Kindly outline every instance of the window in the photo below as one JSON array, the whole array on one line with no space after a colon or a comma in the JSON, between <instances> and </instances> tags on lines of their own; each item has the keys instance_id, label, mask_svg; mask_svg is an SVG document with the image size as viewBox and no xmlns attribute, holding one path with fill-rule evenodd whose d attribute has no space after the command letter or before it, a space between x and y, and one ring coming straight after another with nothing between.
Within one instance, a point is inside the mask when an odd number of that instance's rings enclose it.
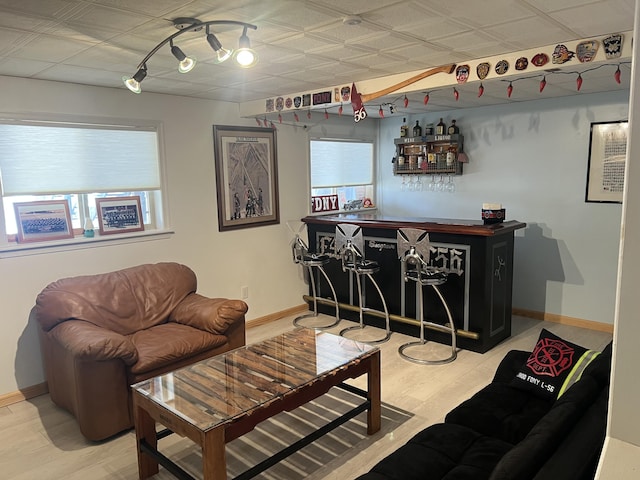
<instances>
[{"instance_id":1,"label":"window","mask_svg":"<svg viewBox=\"0 0 640 480\"><path fill-rule=\"evenodd\" d=\"M369 199L373 202L374 157L373 152L373 143L322 139L324 140L311 140L310 145L311 196L337 195L340 210L351 210L361 208L364 199Z\"/></svg>"},{"instance_id":2,"label":"window","mask_svg":"<svg viewBox=\"0 0 640 480\"><path fill-rule=\"evenodd\" d=\"M98 225L95 199L101 197L140 196L145 230L164 229L158 134L156 126L128 126L44 121L0 120L0 178L2 189L0 199L2 204L0 230L3 245L14 243L17 230L14 203L42 200L66 200L69 204L72 226L76 234L81 232L88 218L97 230Z\"/></svg>"}]
</instances>

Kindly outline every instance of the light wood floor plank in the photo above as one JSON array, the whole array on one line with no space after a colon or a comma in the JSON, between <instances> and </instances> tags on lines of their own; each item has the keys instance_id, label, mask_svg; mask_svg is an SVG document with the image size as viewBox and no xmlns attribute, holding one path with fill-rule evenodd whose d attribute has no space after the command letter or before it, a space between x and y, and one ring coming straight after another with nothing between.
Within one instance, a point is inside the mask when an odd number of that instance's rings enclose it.
<instances>
[{"instance_id":1,"label":"light wood floor plank","mask_svg":"<svg viewBox=\"0 0 640 480\"><path fill-rule=\"evenodd\" d=\"M447 412L490 382L500 360L511 349L531 350L543 327L566 339L589 348L602 349L612 338L612 334L523 317L514 317L512 337L484 354L461 350L454 363L438 366L417 365L399 358L397 347L411 338L394 332L389 342L381 345L382 402L412 413L411 418L375 435L358 437L367 426L355 425L353 435L344 435L356 448L345 448L339 435L335 435L322 446L308 446L309 451L285 464L274 467L256 478L286 480L305 478L312 480L353 478L369 469L378 461L402 445L416 433L429 425L442 421ZM0 431L4 432L0 440L0 477L15 480L51 479L82 480L133 480L138 478L134 433L127 432L105 442L95 443L83 439L72 416L51 403L48 394L0 408ZM195 446L187 440L173 436L161 441L166 453L179 457L181 465L199 479L201 457ZM247 332L247 342L253 343L293 328L291 316L277 321L251 328ZM252 452L247 449L245 458L227 459L227 465L250 466ZM162 468L154 480L170 480L175 478ZM363 377L352 382L364 389L366 381ZM329 331L336 333L348 323L344 321ZM445 356L448 347L434 344Z\"/></svg>"}]
</instances>

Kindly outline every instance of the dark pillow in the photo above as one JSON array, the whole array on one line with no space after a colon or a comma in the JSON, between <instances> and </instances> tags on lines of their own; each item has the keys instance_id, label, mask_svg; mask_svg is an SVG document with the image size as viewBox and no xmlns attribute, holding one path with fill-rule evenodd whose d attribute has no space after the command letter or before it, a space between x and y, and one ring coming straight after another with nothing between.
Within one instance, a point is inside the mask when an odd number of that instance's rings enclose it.
<instances>
[{"instance_id":1,"label":"dark pillow","mask_svg":"<svg viewBox=\"0 0 640 480\"><path fill-rule=\"evenodd\" d=\"M600 352L590 350L561 338L543 328L535 347L525 363L511 383L515 387L530 391L534 394L543 398L554 399L558 398L574 383L579 380L585 368Z\"/></svg>"}]
</instances>

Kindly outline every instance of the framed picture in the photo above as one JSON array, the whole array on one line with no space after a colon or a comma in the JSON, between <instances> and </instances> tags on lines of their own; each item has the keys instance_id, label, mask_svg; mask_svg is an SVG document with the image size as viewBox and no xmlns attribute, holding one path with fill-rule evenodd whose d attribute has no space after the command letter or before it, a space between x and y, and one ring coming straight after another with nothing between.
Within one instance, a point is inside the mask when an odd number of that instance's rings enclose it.
<instances>
[{"instance_id":1,"label":"framed picture","mask_svg":"<svg viewBox=\"0 0 640 480\"><path fill-rule=\"evenodd\" d=\"M276 142L275 130L266 128L213 125L219 231L267 225L279 223L279 207L277 173Z\"/></svg>"},{"instance_id":2,"label":"framed picture","mask_svg":"<svg viewBox=\"0 0 640 480\"><path fill-rule=\"evenodd\" d=\"M69 204L67 200L50 200L48 201L18 202L14 204L17 228L17 240L19 243L28 242L36 242L70 238L74 237L70 214Z\"/></svg>"},{"instance_id":3,"label":"framed picture","mask_svg":"<svg viewBox=\"0 0 640 480\"><path fill-rule=\"evenodd\" d=\"M130 197L112 197L96 198L96 207L99 224L99 231L101 235L142 231L144 230L144 223L142 215L140 197L138 196L132 196Z\"/></svg>"},{"instance_id":4,"label":"framed picture","mask_svg":"<svg viewBox=\"0 0 640 480\"><path fill-rule=\"evenodd\" d=\"M591 123L589 155L585 202L622 203L624 186L628 131L628 121L616 121L614 122L601 122Z\"/></svg>"}]
</instances>

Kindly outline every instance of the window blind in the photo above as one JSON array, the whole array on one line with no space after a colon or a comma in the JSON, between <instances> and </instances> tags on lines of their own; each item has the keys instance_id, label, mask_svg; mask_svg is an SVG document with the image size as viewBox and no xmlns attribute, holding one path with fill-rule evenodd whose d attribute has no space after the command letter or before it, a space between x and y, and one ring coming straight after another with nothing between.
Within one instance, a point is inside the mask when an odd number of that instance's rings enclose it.
<instances>
[{"instance_id":1,"label":"window blind","mask_svg":"<svg viewBox=\"0 0 640 480\"><path fill-rule=\"evenodd\" d=\"M310 145L311 179L311 188L321 188L373 184L373 144L369 143L326 140L311 140Z\"/></svg>"},{"instance_id":2,"label":"window blind","mask_svg":"<svg viewBox=\"0 0 640 480\"><path fill-rule=\"evenodd\" d=\"M43 195L65 193L83 193L125 191L143 191L159 189L160 183L157 131L146 130L82 126L0 124L0 177L3 195Z\"/></svg>"}]
</instances>

